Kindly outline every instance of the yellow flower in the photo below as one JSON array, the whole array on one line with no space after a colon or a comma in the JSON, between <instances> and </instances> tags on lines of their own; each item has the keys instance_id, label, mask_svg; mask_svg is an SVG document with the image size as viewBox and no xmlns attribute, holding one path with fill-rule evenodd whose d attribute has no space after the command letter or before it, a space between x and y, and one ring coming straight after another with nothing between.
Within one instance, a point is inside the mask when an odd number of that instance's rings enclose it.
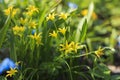
<instances>
[{"instance_id":1,"label":"yellow flower","mask_svg":"<svg viewBox=\"0 0 120 80\"><path fill-rule=\"evenodd\" d=\"M41 34L43 33L36 34L35 32L34 35L30 35L29 37L35 40L37 45L41 44L42 46L42 42L41 41L42 39Z\"/></svg>"},{"instance_id":2,"label":"yellow flower","mask_svg":"<svg viewBox=\"0 0 120 80\"><path fill-rule=\"evenodd\" d=\"M27 17L26 19L20 18L20 22L23 26L26 22L27 24L28 19L27 21Z\"/></svg>"},{"instance_id":3,"label":"yellow flower","mask_svg":"<svg viewBox=\"0 0 120 80\"><path fill-rule=\"evenodd\" d=\"M68 15L68 13L62 13L59 15L59 19L65 19L63 20L67 19Z\"/></svg>"},{"instance_id":4,"label":"yellow flower","mask_svg":"<svg viewBox=\"0 0 120 80\"><path fill-rule=\"evenodd\" d=\"M8 7L10 8L4 10L4 14L8 16L8 14L9 16L11 12L11 16L14 17L19 10L20 9L14 9L13 6Z\"/></svg>"},{"instance_id":5,"label":"yellow flower","mask_svg":"<svg viewBox=\"0 0 120 80\"><path fill-rule=\"evenodd\" d=\"M60 28L58 29L60 33L62 33L64 36L66 32L65 26L64 28Z\"/></svg>"},{"instance_id":6,"label":"yellow flower","mask_svg":"<svg viewBox=\"0 0 120 80\"><path fill-rule=\"evenodd\" d=\"M34 28L35 29L37 25L38 24L34 21L31 21L29 24L29 28Z\"/></svg>"},{"instance_id":7,"label":"yellow flower","mask_svg":"<svg viewBox=\"0 0 120 80\"><path fill-rule=\"evenodd\" d=\"M64 44L60 44L60 48L61 46L60 51L64 51L65 53L66 54L67 54L73 51L76 53L77 53L77 50L83 48L83 45L79 45L79 43L77 43L73 42L73 41L68 44L67 40L65 46Z\"/></svg>"},{"instance_id":8,"label":"yellow flower","mask_svg":"<svg viewBox=\"0 0 120 80\"><path fill-rule=\"evenodd\" d=\"M53 13L51 14L50 14L46 17L47 21L50 20L54 20L55 18L55 14Z\"/></svg>"},{"instance_id":9,"label":"yellow flower","mask_svg":"<svg viewBox=\"0 0 120 80\"><path fill-rule=\"evenodd\" d=\"M34 12L39 12L38 8L37 8L34 6L31 5L26 8L27 10L28 11L24 14L31 16L32 16Z\"/></svg>"},{"instance_id":10,"label":"yellow flower","mask_svg":"<svg viewBox=\"0 0 120 80\"><path fill-rule=\"evenodd\" d=\"M49 36L57 38L55 37L57 37L57 33L54 31L51 33L49 33Z\"/></svg>"},{"instance_id":11,"label":"yellow flower","mask_svg":"<svg viewBox=\"0 0 120 80\"><path fill-rule=\"evenodd\" d=\"M96 13L94 11L92 14L92 18L95 20L98 18Z\"/></svg>"},{"instance_id":12,"label":"yellow flower","mask_svg":"<svg viewBox=\"0 0 120 80\"><path fill-rule=\"evenodd\" d=\"M29 11L25 12L26 15L31 16L33 15L33 11Z\"/></svg>"},{"instance_id":13,"label":"yellow flower","mask_svg":"<svg viewBox=\"0 0 120 80\"><path fill-rule=\"evenodd\" d=\"M17 13L19 11L18 7L17 9L13 9L12 13L12 17L14 17Z\"/></svg>"},{"instance_id":14,"label":"yellow flower","mask_svg":"<svg viewBox=\"0 0 120 80\"><path fill-rule=\"evenodd\" d=\"M21 37L25 29L25 27L20 26L20 27L16 25L16 26L12 28L14 35L17 35Z\"/></svg>"},{"instance_id":15,"label":"yellow flower","mask_svg":"<svg viewBox=\"0 0 120 80\"><path fill-rule=\"evenodd\" d=\"M36 40L40 38L41 33L38 34L38 36L35 32L34 35L30 35L31 38Z\"/></svg>"},{"instance_id":16,"label":"yellow flower","mask_svg":"<svg viewBox=\"0 0 120 80\"><path fill-rule=\"evenodd\" d=\"M86 9L82 11L81 10L81 14L84 16L88 14L88 10ZM97 19L97 15L94 11L92 14L92 17L94 20Z\"/></svg>"},{"instance_id":17,"label":"yellow flower","mask_svg":"<svg viewBox=\"0 0 120 80\"><path fill-rule=\"evenodd\" d=\"M11 10L12 12L13 6L8 7L10 8L4 10L4 14L6 15L10 15Z\"/></svg>"},{"instance_id":18,"label":"yellow flower","mask_svg":"<svg viewBox=\"0 0 120 80\"><path fill-rule=\"evenodd\" d=\"M71 43L69 44L68 44L67 40L65 44L60 44L60 48L61 46L60 51L64 51L66 55L67 54L69 53L74 49L71 47Z\"/></svg>"},{"instance_id":19,"label":"yellow flower","mask_svg":"<svg viewBox=\"0 0 120 80\"><path fill-rule=\"evenodd\" d=\"M70 43L73 50L71 51L75 51L76 54L77 52L77 50L83 48L83 45L81 45L78 43L76 43L72 41L71 43Z\"/></svg>"},{"instance_id":20,"label":"yellow flower","mask_svg":"<svg viewBox=\"0 0 120 80\"><path fill-rule=\"evenodd\" d=\"M81 14L84 16L88 14L88 10L86 9L84 10L83 11L82 9Z\"/></svg>"},{"instance_id":21,"label":"yellow flower","mask_svg":"<svg viewBox=\"0 0 120 80\"><path fill-rule=\"evenodd\" d=\"M100 46L99 49L96 51L95 52L96 56L99 57L103 55L104 53L103 54L103 50Z\"/></svg>"},{"instance_id":22,"label":"yellow flower","mask_svg":"<svg viewBox=\"0 0 120 80\"><path fill-rule=\"evenodd\" d=\"M10 76L11 78L14 74L15 75L16 72L19 72L14 68L15 69L11 68L10 67L10 71L5 72L7 73L6 77Z\"/></svg>"},{"instance_id":23,"label":"yellow flower","mask_svg":"<svg viewBox=\"0 0 120 80\"><path fill-rule=\"evenodd\" d=\"M38 8L32 5L28 6L26 9L29 11L35 12L39 12Z\"/></svg>"}]
</instances>

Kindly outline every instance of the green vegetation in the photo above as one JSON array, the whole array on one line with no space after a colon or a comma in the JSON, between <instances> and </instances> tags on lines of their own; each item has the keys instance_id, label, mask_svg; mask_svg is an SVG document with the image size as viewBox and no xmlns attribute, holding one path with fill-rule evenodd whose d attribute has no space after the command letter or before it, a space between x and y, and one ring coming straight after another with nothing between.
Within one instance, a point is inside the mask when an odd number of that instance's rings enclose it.
<instances>
[{"instance_id":1,"label":"green vegetation","mask_svg":"<svg viewBox=\"0 0 120 80\"><path fill-rule=\"evenodd\" d=\"M120 23L119 24L120 18L120 9L119 0L0 0L0 49L3 51L0 51L0 68L3 60L3 54L5 55L3 49L7 49L8 51L9 58L15 62L16 67L12 67L7 64L9 70L5 70L1 73L0 71L0 80L9 80L10 78L16 80L118 80L120 79L119 75L111 75L111 71L107 66L107 64L114 64L114 59L113 55L120 52Z\"/></svg>"}]
</instances>

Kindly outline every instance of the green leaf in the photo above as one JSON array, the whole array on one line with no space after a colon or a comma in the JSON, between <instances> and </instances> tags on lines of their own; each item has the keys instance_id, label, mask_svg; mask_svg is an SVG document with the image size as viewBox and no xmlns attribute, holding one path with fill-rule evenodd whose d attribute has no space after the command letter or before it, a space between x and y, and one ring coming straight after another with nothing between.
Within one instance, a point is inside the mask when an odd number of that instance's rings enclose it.
<instances>
[{"instance_id":1,"label":"green leaf","mask_svg":"<svg viewBox=\"0 0 120 80\"><path fill-rule=\"evenodd\" d=\"M0 49L2 45L2 44L4 41L7 31L8 30L11 18L10 15L9 15L3 27L0 31Z\"/></svg>"},{"instance_id":2,"label":"green leaf","mask_svg":"<svg viewBox=\"0 0 120 80\"><path fill-rule=\"evenodd\" d=\"M87 32L87 26L88 28L87 21L86 19L82 27L82 29L80 35L81 33L80 37L80 41L81 43L84 42Z\"/></svg>"},{"instance_id":3,"label":"green leaf","mask_svg":"<svg viewBox=\"0 0 120 80\"><path fill-rule=\"evenodd\" d=\"M88 25L87 25L91 17L93 12L94 6L93 2L91 2L88 9L88 14L81 19L79 23L77 28L75 37L75 41L78 42L80 41L81 43L84 42L86 35Z\"/></svg>"},{"instance_id":4,"label":"green leaf","mask_svg":"<svg viewBox=\"0 0 120 80\"><path fill-rule=\"evenodd\" d=\"M109 80L120 80L120 75L115 75L111 76L111 79Z\"/></svg>"},{"instance_id":5,"label":"green leaf","mask_svg":"<svg viewBox=\"0 0 120 80\"><path fill-rule=\"evenodd\" d=\"M97 65L96 66L93 70L93 72L94 76L105 79L105 80L109 80L110 78L110 71L106 65L102 63L101 63Z\"/></svg>"},{"instance_id":6,"label":"green leaf","mask_svg":"<svg viewBox=\"0 0 120 80\"><path fill-rule=\"evenodd\" d=\"M89 80L87 74L83 73L85 72L80 72L74 71L74 73L80 75L83 79L88 80Z\"/></svg>"},{"instance_id":7,"label":"green leaf","mask_svg":"<svg viewBox=\"0 0 120 80\"><path fill-rule=\"evenodd\" d=\"M7 80L6 77L0 76L0 80Z\"/></svg>"},{"instance_id":8,"label":"green leaf","mask_svg":"<svg viewBox=\"0 0 120 80\"><path fill-rule=\"evenodd\" d=\"M75 39L76 42L79 42L80 40L81 43L84 42L86 36L88 24L87 26L87 19L86 21L85 16L80 22L77 29Z\"/></svg>"},{"instance_id":9,"label":"green leaf","mask_svg":"<svg viewBox=\"0 0 120 80\"><path fill-rule=\"evenodd\" d=\"M93 2L91 2L88 9L87 20L88 23L92 15L94 9L94 5Z\"/></svg>"},{"instance_id":10,"label":"green leaf","mask_svg":"<svg viewBox=\"0 0 120 80\"><path fill-rule=\"evenodd\" d=\"M15 39L14 35L11 34L10 37L11 37L10 42L10 47L11 45L10 50L10 58L16 62L17 62L17 57L15 44Z\"/></svg>"}]
</instances>

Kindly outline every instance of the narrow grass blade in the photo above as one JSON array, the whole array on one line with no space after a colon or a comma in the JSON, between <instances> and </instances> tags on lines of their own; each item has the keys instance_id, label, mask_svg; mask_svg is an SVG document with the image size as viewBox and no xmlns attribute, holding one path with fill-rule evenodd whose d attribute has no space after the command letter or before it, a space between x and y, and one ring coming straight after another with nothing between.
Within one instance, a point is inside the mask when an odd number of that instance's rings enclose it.
<instances>
[{"instance_id":1,"label":"narrow grass blade","mask_svg":"<svg viewBox=\"0 0 120 80\"><path fill-rule=\"evenodd\" d=\"M79 24L76 32L75 41L78 42L84 42L86 36L87 30L87 20L84 18L86 17L84 17Z\"/></svg>"},{"instance_id":2,"label":"narrow grass blade","mask_svg":"<svg viewBox=\"0 0 120 80\"><path fill-rule=\"evenodd\" d=\"M0 49L2 45L2 44L4 41L7 31L8 30L11 18L10 15L9 15L3 27L0 31Z\"/></svg>"},{"instance_id":3,"label":"narrow grass blade","mask_svg":"<svg viewBox=\"0 0 120 80\"><path fill-rule=\"evenodd\" d=\"M87 20L87 22L89 22L92 16L93 10L94 10L94 6L93 2L91 2L88 9Z\"/></svg>"},{"instance_id":4,"label":"narrow grass blade","mask_svg":"<svg viewBox=\"0 0 120 80\"><path fill-rule=\"evenodd\" d=\"M80 35L81 33L80 37L80 41L81 43L84 42L87 32L87 26L88 28L87 21L86 19L82 27L82 29Z\"/></svg>"},{"instance_id":5,"label":"narrow grass blade","mask_svg":"<svg viewBox=\"0 0 120 80\"><path fill-rule=\"evenodd\" d=\"M91 2L88 9L88 14L81 19L79 23L76 31L75 40L77 42L82 42L80 43L84 42L87 30L88 25L87 25L89 22L93 12L94 6L93 2Z\"/></svg>"}]
</instances>

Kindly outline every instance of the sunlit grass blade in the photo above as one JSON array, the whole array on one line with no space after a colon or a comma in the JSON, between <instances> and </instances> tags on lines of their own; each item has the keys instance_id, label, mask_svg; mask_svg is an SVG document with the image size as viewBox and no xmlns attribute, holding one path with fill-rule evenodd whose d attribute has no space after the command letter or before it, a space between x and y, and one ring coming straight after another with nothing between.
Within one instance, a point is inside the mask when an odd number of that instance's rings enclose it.
<instances>
[{"instance_id":1,"label":"sunlit grass blade","mask_svg":"<svg viewBox=\"0 0 120 80\"><path fill-rule=\"evenodd\" d=\"M87 19L86 21L85 16L80 22L77 29L75 37L75 41L78 42L83 42L85 39L86 34L87 30Z\"/></svg>"},{"instance_id":2,"label":"sunlit grass blade","mask_svg":"<svg viewBox=\"0 0 120 80\"><path fill-rule=\"evenodd\" d=\"M88 27L86 19L82 27L82 29L80 33L81 34L80 37L80 41L81 43L84 42L87 32L87 27Z\"/></svg>"},{"instance_id":3,"label":"sunlit grass blade","mask_svg":"<svg viewBox=\"0 0 120 80\"><path fill-rule=\"evenodd\" d=\"M79 23L77 28L75 37L75 41L77 42L81 41L79 42L84 42L87 30L87 24L88 24L93 12L94 6L93 2L91 2L91 4L89 6L87 15L82 18Z\"/></svg>"},{"instance_id":4,"label":"sunlit grass blade","mask_svg":"<svg viewBox=\"0 0 120 80\"><path fill-rule=\"evenodd\" d=\"M88 9L87 20L87 22L89 22L91 18L94 8L94 6L93 2L91 2Z\"/></svg>"}]
</instances>

